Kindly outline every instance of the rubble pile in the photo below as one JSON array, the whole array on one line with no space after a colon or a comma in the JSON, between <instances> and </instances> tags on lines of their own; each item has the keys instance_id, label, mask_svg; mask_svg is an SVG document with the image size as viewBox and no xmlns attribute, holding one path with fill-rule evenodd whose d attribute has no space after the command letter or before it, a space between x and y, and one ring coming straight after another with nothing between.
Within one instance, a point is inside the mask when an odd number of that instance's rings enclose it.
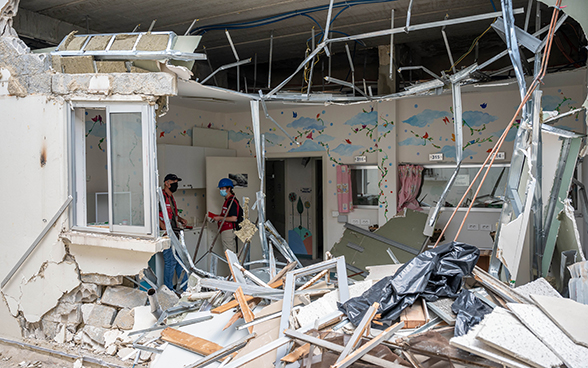
<instances>
[{"instance_id":1,"label":"rubble pile","mask_svg":"<svg viewBox=\"0 0 588 368\"><path fill-rule=\"evenodd\" d=\"M220 366L229 367L416 367L451 367L456 365L490 367L584 367L588 351L587 321L584 317L588 306L562 296L543 278L515 288L500 281L476 266L480 250L473 246L455 242L427 250L403 265L379 265L375 274L363 280L347 278L344 256L303 267L292 261L269 280L261 280L234 261L229 278L200 278L192 273L187 291L179 299L164 286L157 291L159 306L149 304L147 293L120 284L121 279L106 281L86 278L80 287L64 296L57 307L43 318L43 333L57 341L84 346L97 352L157 368ZM580 262L575 268L586 268L586 262ZM229 252L227 259L235 259Z\"/></svg>"}]
</instances>

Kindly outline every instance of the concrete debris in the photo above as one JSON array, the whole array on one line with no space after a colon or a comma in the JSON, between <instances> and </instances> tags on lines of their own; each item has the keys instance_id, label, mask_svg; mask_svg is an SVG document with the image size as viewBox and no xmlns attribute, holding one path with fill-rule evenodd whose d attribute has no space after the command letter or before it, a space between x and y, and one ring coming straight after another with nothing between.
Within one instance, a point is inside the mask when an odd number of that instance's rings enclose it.
<instances>
[{"instance_id":1,"label":"concrete debris","mask_svg":"<svg viewBox=\"0 0 588 368\"><path fill-rule=\"evenodd\" d=\"M162 310L166 310L174 306L178 303L180 299L174 292L170 290L164 285L160 286L156 292L159 303Z\"/></svg>"},{"instance_id":2,"label":"concrete debris","mask_svg":"<svg viewBox=\"0 0 588 368\"><path fill-rule=\"evenodd\" d=\"M111 327L117 312L115 308L109 306L97 304L83 304L81 308L83 319L83 321L86 325L104 328L109 328Z\"/></svg>"},{"instance_id":3,"label":"concrete debris","mask_svg":"<svg viewBox=\"0 0 588 368\"><path fill-rule=\"evenodd\" d=\"M105 290L100 303L120 308L127 308L131 309L138 306L144 306L147 301L147 293L140 290L122 286L108 286Z\"/></svg>"},{"instance_id":4,"label":"concrete debris","mask_svg":"<svg viewBox=\"0 0 588 368\"><path fill-rule=\"evenodd\" d=\"M107 329L99 327L87 325L83 329L83 341L93 347L97 347L97 345L104 348L105 340L104 336L107 331Z\"/></svg>"},{"instance_id":5,"label":"concrete debris","mask_svg":"<svg viewBox=\"0 0 588 368\"><path fill-rule=\"evenodd\" d=\"M87 283L106 286L112 286L121 285L123 282L123 276L110 276L98 274L81 274L81 280L83 283Z\"/></svg>"},{"instance_id":6,"label":"concrete debris","mask_svg":"<svg viewBox=\"0 0 588 368\"><path fill-rule=\"evenodd\" d=\"M132 309L122 308L117 314L112 325L113 328L118 328L124 330L128 330L132 329L134 322L134 312Z\"/></svg>"}]
</instances>

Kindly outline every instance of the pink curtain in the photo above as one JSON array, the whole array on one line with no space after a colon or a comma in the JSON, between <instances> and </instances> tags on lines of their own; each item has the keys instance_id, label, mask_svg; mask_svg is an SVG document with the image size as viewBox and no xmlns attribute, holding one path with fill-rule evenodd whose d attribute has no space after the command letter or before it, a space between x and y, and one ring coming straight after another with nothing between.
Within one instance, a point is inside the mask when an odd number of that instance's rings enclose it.
<instances>
[{"instance_id":1,"label":"pink curtain","mask_svg":"<svg viewBox=\"0 0 588 368\"><path fill-rule=\"evenodd\" d=\"M339 213L349 213L352 209L351 179L349 167L346 165L337 165L337 191L338 207Z\"/></svg>"},{"instance_id":2,"label":"pink curtain","mask_svg":"<svg viewBox=\"0 0 588 368\"><path fill-rule=\"evenodd\" d=\"M423 167L419 165L403 165L398 167L400 189L398 195L397 212L404 208L408 208L414 210L422 210L416 199L421 185Z\"/></svg>"}]
</instances>

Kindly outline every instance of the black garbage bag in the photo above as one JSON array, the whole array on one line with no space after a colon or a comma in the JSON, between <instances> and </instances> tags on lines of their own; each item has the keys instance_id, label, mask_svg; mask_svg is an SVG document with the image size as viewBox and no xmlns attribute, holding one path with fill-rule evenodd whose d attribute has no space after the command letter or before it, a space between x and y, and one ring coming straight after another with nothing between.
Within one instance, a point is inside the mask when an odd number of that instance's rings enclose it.
<instances>
[{"instance_id":1,"label":"black garbage bag","mask_svg":"<svg viewBox=\"0 0 588 368\"><path fill-rule=\"evenodd\" d=\"M339 309L346 314L350 321L357 326L370 306L375 302L379 303L378 313L382 316L378 321L390 326L400 315L405 308L412 305L420 295L428 301L434 301L441 297L456 297L462 285L463 276L470 274L478 260L480 252L477 247L463 243L452 242L424 252L419 255L404 265L392 276L388 276L379 281L358 297L352 298L342 304L338 304Z\"/></svg>"},{"instance_id":2,"label":"black garbage bag","mask_svg":"<svg viewBox=\"0 0 588 368\"><path fill-rule=\"evenodd\" d=\"M481 322L486 314L492 313L492 308L486 305L471 292L464 288L452 305L452 311L457 315L454 332L454 336L461 336L466 334L469 330L471 328Z\"/></svg>"}]
</instances>

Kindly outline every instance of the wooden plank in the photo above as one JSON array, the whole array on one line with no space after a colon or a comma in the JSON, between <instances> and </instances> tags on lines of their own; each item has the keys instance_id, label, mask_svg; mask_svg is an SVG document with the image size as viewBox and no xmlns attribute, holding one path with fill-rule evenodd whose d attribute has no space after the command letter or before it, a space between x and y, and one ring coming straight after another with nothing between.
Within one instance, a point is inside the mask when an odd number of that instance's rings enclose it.
<instances>
[{"instance_id":1,"label":"wooden plank","mask_svg":"<svg viewBox=\"0 0 588 368\"><path fill-rule=\"evenodd\" d=\"M427 317L422 302L418 301L411 306L404 309L400 316L400 320L404 322L404 328L408 329L417 328L423 326L427 321Z\"/></svg>"},{"instance_id":2,"label":"wooden plank","mask_svg":"<svg viewBox=\"0 0 588 368\"><path fill-rule=\"evenodd\" d=\"M207 356L220 350L224 348L223 347L215 343L169 327L161 331L161 338L165 341L177 346L202 355Z\"/></svg>"},{"instance_id":3,"label":"wooden plank","mask_svg":"<svg viewBox=\"0 0 588 368\"><path fill-rule=\"evenodd\" d=\"M243 317L246 322L250 322L254 320L254 315L247 303L247 301L241 287L240 286L234 294L234 296L240 306ZM248 329L251 334L253 331L253 326L250 326Z\"/></svg>"},{"instance_id":4,"label":"wooden plank","mask_svg":"<svg viewBox=\"0 0 588 368\"><path fill-rule=\"evenodd\" d=\"M352 335L345 348L337 360L336 363L340 362L344 359L356 348L360 341L366 330L370 325L379 307L379 303L375 302L367 311L359 324Z\"/></svg>"},{"instance_id":5,"label":"wooden plank","mask_svg":"<svg viewBox=\"0 0 588 368\"><path fill-rule=\"evenodd\" d=\"M404 323L401 321L383 331L377 336L356 350L351 354L341 361L334 364L330 368L345 368L350 366L356 361L364 356L370 351L385 340L389 339L395 332L403 327Z\"/></svg>"},{"instance_id":6,"label":"wooden plank","mask_svg":"<svg viewBox=\"0 0 588 368\"><path fill-rule=\"evenodd\" d=\"M270 286L272 286L271 284L279 280L282 280L287 272L289 272L295 268L297 264L296 262L292 262L287 265L281 270L277 273L275 277L272 278L268 284L270 284Z\"/></svg>"},{"instance_id":7,"label":"wooden plank","mask_svg":"<svg viewBox=\"0 0 588 368\"><path fill-rule=\"evenodd\" d=\"M236 300L233 300L211 310L211 313L220 314L232 309L239 305ZM270 287L275 289L281 287L285 281L281 278L277 280L269 283L268 284ZM255 301L259 302L262 299L247 295L245 297L247 302Z\"/></svg>"},{"instance_id":8,"label":"wooden plank","mask_svg":"<svg viewBox=\"0 0 588 368\"><path fill-rule=\"evenodd\" d=\"M310 352L310 347L312 346L308 343L305 343L305 344L299 347L289 354L284 357L280 360L288 363L293 363L305 356Z\"/></svg>"},{"instance_id":9,"label":"wooden plank","mask_svg":"<svg viewBox=\"0 0 588 368\"><path fill-rule=\"evenodd\" d=\"M243 317L242 311L238 310L233 316L225 326L223 329L223 331L230 327L231 326L241 318ZM256 307L259 302L254 300L249 303L249 308L252 310Z\"/></svg>"},{"instance_id":10,"label":"wooden plank","mask_svg":"<svg viewBox=\"0 0 588 368\"><path fill-rule=\"evenodd\" d=\"M293 330L286 330L285 335L294 339L310 343L328 350L339 353L343 352L344 346L338 345L322 339L305 334L299 331ZM378 366L388 368L403 368L403 366L397 363L393 362L371 355L364 355L358 359L360 359L365 362L377 365Z\"/></svg>"},{"instance_id":11,"label":"wooden plank","mask_svg":"<svg viewBox=\"0 0 588 368\"><path fill-rule=\"evenodd\" d=\"M310 280L298 289L300 292L300 290L304 290L312 286L329 272L331 271L329 270L323 270L318 274L316 275Z\"/></svg>"}]
</instances>

